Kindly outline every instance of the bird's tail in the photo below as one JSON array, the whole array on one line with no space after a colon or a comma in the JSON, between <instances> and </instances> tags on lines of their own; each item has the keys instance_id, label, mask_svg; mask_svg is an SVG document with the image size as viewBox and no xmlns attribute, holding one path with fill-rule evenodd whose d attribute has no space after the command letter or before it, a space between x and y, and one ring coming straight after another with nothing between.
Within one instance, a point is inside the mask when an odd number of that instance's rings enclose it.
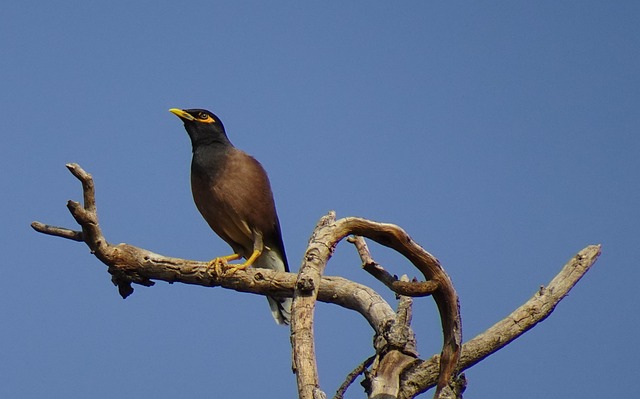
<instances>
[{"instance_id":1,"label":"bird's tail","mask_svg":"<svg viewBox=\"0 0 640 399\"><path fill-rule=\"evenodd\" d=\"M281 325L287 325L290 323L291 313L292 298L272 297L267 297L272 314L276 322ZM263 252L261 256L257 258L253 265L254 267L270 269L277 271L289 271L282 254L276 251L268 249Z\"/></svg>"},{"instance_id":2,"label":"bird's tail","mask_svg":"<svg viewBox=\"0 0 640 399\"><path fill-rule=\"evenodd\" d=\"M276 322L281 325L286 325L290 324L292 298L279 298L267 297L269 305L271 309L272 314Z\"/></svg>"}]
</instances>

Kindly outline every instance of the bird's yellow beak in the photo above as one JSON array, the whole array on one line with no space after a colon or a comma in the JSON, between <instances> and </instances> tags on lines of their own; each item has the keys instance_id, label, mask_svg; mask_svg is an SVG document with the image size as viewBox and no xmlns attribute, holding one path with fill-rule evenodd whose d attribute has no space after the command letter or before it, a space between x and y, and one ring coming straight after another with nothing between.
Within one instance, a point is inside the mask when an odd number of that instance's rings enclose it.
<instances>
[{"instance_id":1,"label":"bird's yellow beak","mask_svg":"<svg viewBox=\"0 0 640 399\"><path fill-rule=\"evenodd\" d=\"M183 110L175 108L173 108L168 111L174 114L180 118L185 120L192 121L196 119L191 115Z\"/></svg>"}]
</instances>

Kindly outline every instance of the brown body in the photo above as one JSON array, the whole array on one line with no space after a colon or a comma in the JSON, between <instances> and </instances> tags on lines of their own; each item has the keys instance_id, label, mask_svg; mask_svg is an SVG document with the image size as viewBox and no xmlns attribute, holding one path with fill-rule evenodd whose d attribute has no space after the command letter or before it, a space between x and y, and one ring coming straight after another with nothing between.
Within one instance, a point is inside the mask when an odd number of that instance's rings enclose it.
<instances>
[{"instance_id":1,"label":"brown body","mask_svg":"<svg viewBox=\"0 0 640 399\"><path fill-rule=\"evenodd\" d=\"M259 162L247 154L235 148L230 148L228 153L217 165L218 169L212 174L199 170L197 165L192 166L191 180L192 192L195 204L202 215L216 234L231 246L234 252L248 259L255 249L265 252L271 250L279 253L282 247L281 232L268 177ZM217 178L224 175L224 179Z\"/></svg>"},{"instance_id":2,"label":"brown body","mask_svg":"<svg viewBox=\"0 0 640 399\"><path fill-rule=\"evenodd\" d=\"M170 111L182 119L192 142L193 155L191 167L191 182L193 198L197 208L214 232L230 245L235 254L216 258L211 263L215 265L225 264L230 260L245 258L246 262L240 265L228 265L232 269L242 269L251 266L285 272L289 271L279 222L269 181L266 172L257 160L233 146L227 137L221 121L209 111L198 109L183 110L171 109ZM267 297L274 318L278 324L289 324L291 299Z\"/></svg>"}]
</instances>

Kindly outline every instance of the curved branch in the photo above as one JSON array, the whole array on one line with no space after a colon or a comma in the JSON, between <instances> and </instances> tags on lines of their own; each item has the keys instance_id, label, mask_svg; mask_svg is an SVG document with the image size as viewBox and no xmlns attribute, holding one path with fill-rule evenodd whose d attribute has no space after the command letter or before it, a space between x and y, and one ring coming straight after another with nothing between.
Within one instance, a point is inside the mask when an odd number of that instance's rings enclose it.
<instances>
[{"instance_id":1,"label":"curved branch","mask_svg":"<svg viewBox=\"0 0 640 399\"><path fill-rule=\"evenodd\" d=\"M316 398L325 395L319 390L313 343L313 312L316 300L337 304L361 313L376 332L376 363L394 364L382 358L387 355L400 359L392 369L392 375L400 377L398 398L411 398L434 386L438 386L436 398L442 385L448 382L454 371L461 372L508 344L548 316L559 302L589 269L600 253L600 246L590 246L578 253L550 283L546 288L541 288L536 295L506 318L462 346L460 356L460 320L457 296L449 278L434 257L419 246L398 226L373 222L358 218L347 218L336 220L333 212L322 218L313 233L299 274L275 272L265 269L249 269L231 274L225 273L217 274L204 262L167 257L127 244L111 245L104 237L98 223L92 177L76 164L68 164L67 168L82 182L84 205L69 200L67 207L81 227L80 231L33 222L32 227L39 232L86 243L97 258L107 265L113 281L124 298L133 292L132 284L150 286L157 280L207 286L219 286L239 291L272 296L293 296L292 342L301 398ZM443 352L426 360L418 360L414 342L409 344L401 342L413 336L409 326L410 318L397 316L389 305L373 289L339 277L321 276L339 240L351 234L364 236L401 253L424 274L426 281L417 283L398 281L373 261L366 250L362 262L369 267L394 291L415 296L433 294L441 315L444 337ZM399 340L393 337L400 328L404 338Z\"/></svg>"},{"instance_id":2,"label":"curved branch","mask_svg":"<svg viewBox=\"0 0 640 399\"><path fill-rule=\"evenodd\" d=\"M439 285L434 281L426 281L422 282L418 281L402 281L393 276L388 272L379 264L373 260L367 245L363 237L357 236L351 236L346 240L355 246L363 263L362 268L381 282L396 294L413 297L420 297L430 295L438 289Z\"/></svg>"},{"instance_id":3,"label":"curved branch","mask_svg":"<svg viewBox=\"0 0 640 399\"><path fill-rule=\"evenodd\" d=\"M473 366L482 360L505 346L548 317L559 303L586 273L596 261L601 252L601 245L592 245L585 248L575 255L552 280L547 287L541 287L535 295L505 318L469 341L463 344L457 372L461 372ZM427 390L435 385L438 377L438 354L427 360L416 362L403 376L400 398L411 398Z\"/></svg>"},{"instance_id":4,"label":"curved branch","mask_svg":"<svg viewBox=\"0 0 640 399\"><path fill-rule=\"evenodd\" d=\"M400 253L419 269L424 276L426 281L435 283L439 286L432 294L439 311L442 325L443 337L443 348L439 360L439 378L437 382L434 398L438 397L441 391L449 382L456 368L460 354L460 350L462 338L460 310L458 297L450 278L441 266L438 260L420 246L402 229L398 226L391 224L373 222L365 219L350 217L336 221L337 229L343 234L354 234L369 238Z\"/></svg>"},{"instance_id":5,"label":"curved branch","mask_svg":"<svg viewBox=\"0 0 640 399\"><path fill-rule=\"evenodd\" d=\"M319 384L313 337L313 319L318 283L336 245L347 236L353 234L366 237L395 250L404 256L421 271L427 281L437 286L431 293L439 309L444 337L443 349L440 358L440 375L434 397L438 397L440 392L448 383L456 367L460 352L461 339L461 324L458 298L450 278L439 264L438 260L412 240L401 228L393 224L379 223L360 218L351 217L335 220L335 212L331 212L319 221L310 240L303 264L300 270L293 301L292 312L292 346L294 353L294 367L297 377L300 398L311 399ZM403 362L403 366L393 370L399 372L411 362Z\"/></svg>"},{"instance_id":6,"label":"curved branch","mask_svg":"<svg viewBox=\"0 0 640 399\"><path fill-rule=\"evenodd\" d=\"M337 302L362 313L379 335L383 334L390 321L394 321L396 316L387 304L371 289L341 279L341 287L350 286L346 295L337 295L338 287L330 285L337 280L323 281L322 275L337 243L349 234L363 235L400 252L419 268L436 289L433 293L443 316L443 328L446 332L441 367L443 385L448 381L457 360L457 346L451 344L459 342L459 313L456 295L448 277L435 258L418 246L397 226L372 222L357 218L336 219L333 211L321 219L312 236L302 265L293 286L292 333L293 360L301 399L312 398L320 393L314 347L313 316L316 298ZM95 256L108 266L113 282L118 288L121 296L125 298L133 292L132 283L148 286L153 285L155 280L231 288L240 291L288 297L292 294L290 281L264 270L249 270L245 273L217 274L202 262L167 257L126 244L111 245L104 237L99 225L95 200L95 190L92 176L76 164L66 164L67 168L82 183L84 204L69 200L67 207L77 222L83 228L81 232L50 226L35 222L31 226L38 231L70 239L83 240ZM326 288L333 288L332 295L320 292L321 285ZM377 305L372 307L361 302L364 296ZM353 293L365 293L355 297Z\"/></svg>"}]
</instances>

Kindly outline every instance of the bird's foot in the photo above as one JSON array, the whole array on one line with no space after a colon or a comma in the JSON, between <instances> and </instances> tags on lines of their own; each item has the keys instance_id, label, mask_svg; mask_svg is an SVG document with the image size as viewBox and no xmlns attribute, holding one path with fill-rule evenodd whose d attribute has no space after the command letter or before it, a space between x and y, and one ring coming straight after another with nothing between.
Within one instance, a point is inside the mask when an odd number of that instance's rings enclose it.
<instances>
[{"instance_id":1,"label":"bird's foot","mask_svg":"<svg viewBox=\"0 0 640 399\"><path fill-rule=\"evenodd\" d=\"M244 270L251 266L260 255L261 251L255 249L250 258L246 260L246 262L239 264L229 264L228 262L239 259L243 256L236 254L229 255L227 256L217 257L211 260L208 264L206 270L207 274L212 268L218 276L226 273L230 274L234 274L238 270Z\"/></svg>"},{"instance_id":2,"label":"bird's foot","mask_svg":"<svg viewBox=\"0 0 640 399\"><path fill-rule=\"evenodd\" d=\"M233 254L227 256L217 257L213 259L209 262L207 266L206 271L208 273L213 269L216 275L222 275L227 269L236 267L233 265L229 265L228 262L234 260L239 259L241 256L237 254Z\"/></svg>"},{"instance_id":3,"label":"bird's foot","mask_svg":"<svg viewBox=\"0 0 640 399\"><path fill-rule=\"evenodd\" d=\"M230 274L234 274L237 270L244 270L251 266L260 255L261 255L262 251L260 250L254 250L254 251L250 257L244 263L240 264L226 265L227 266L227 270Z\"/></svg>"},{"instance_id":4,"label":"bird's foot","mask_svg":"<svg viewBox=\"0 0 640 399\"><path fill-rule=\"evenodd\" d=\"M210 267L212 265L215 269L217 274L226 273L233 275L236 271L240 270L244 270L251 266L260 255L261 255L262 251L258 250L254 250L252 254L244 263L238 264L230 264L227 262L241 258L241 255L235 254L228 256L217 258L213 260L209 263Z\"/></svg>"},{"instance_id":5,"label":"bird's foot","mask_svg":"<svg viewBox=\"0 0 640 399\"><path fill-rule=\"evenodd\" d=\"M225 264L226 272L230 274L234 274L237 270L244 270L251 266L252 265L247 262L240 264Z\"/></svg>"}]
</instances>

